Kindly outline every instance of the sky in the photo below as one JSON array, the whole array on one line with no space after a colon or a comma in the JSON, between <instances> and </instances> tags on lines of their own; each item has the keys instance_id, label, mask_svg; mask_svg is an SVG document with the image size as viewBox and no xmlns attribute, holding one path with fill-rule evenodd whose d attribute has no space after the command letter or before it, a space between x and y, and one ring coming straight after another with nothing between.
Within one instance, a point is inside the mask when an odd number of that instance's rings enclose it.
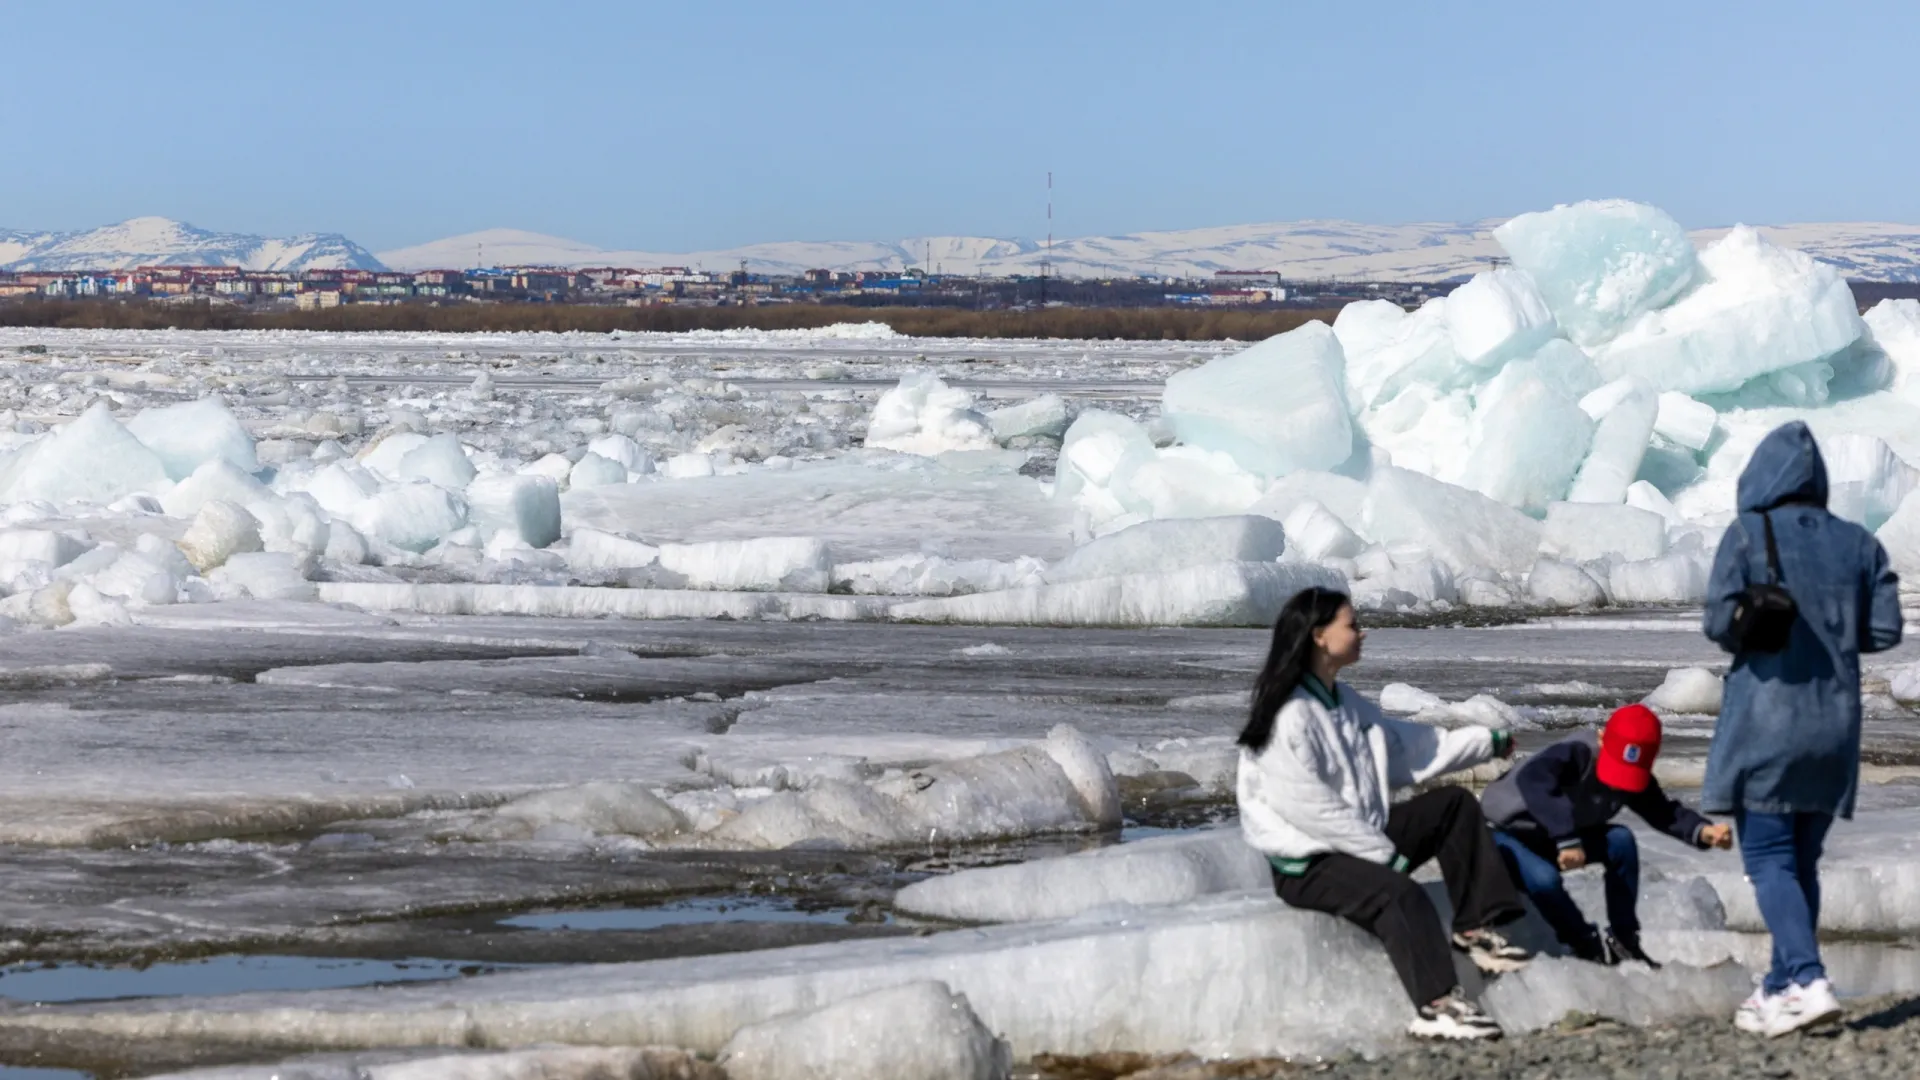
<instances>
[{"instance_id":1,"label":"sky","mask_svg":"<svg viewBox=\"0 0 1920 1080\"><path fill-rule=\"evenodd\" d=\"M376 252L496 226L524 229L611 247L674 253L780 240L889 239L921 235L1044 236L1047 172L1052 171L1057 238L1322 217L1381 223L1481 220L1589 197L1627 197L1659 204L1688 226L1842 220L1920 221L1920 143L1911 106L1920 3L1537 3L1489 0L1468 4L970 0L962 4L625 3L173 4L104 2L9 5L0 39L13 100L0 114L0 229L83 229L150 213L236 233L341 232Z\"/></svg>"}]
</instances>

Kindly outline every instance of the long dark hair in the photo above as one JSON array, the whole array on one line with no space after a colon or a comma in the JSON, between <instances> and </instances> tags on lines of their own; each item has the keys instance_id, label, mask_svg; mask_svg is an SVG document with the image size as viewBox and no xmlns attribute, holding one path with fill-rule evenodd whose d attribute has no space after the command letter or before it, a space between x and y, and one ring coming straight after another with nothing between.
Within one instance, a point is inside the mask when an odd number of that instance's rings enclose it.
<instances>
[{"instance_id":1,"label":"long dark hair","mask_svg":"<svg viewBox=\"0 0 1920 1080\"><path fill-rule=\"evenodd\" d=\"M1274 626L1269 654L1255 683L1249 720L1236 742L1257 754L1263 751L1271 740L1275 718L1282 707L1301 683L1308 670L1315 649L1314 632L1328 626L1351 600L1344 592L1315 586L1297 593L1285 604Z\"/></svg>"}]
</instances>

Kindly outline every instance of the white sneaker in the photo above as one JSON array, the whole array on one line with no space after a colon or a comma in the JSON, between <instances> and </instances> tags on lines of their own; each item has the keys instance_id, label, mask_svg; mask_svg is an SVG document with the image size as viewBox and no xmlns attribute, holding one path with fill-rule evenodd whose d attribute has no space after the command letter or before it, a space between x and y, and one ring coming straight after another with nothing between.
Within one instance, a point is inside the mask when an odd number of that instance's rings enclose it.
<instances>
[{"instance_id":1,"label":"white sneaker","mask_svg":"<svg viewBox=\"0 0 1920 1080\"><path fill-rule=\"evenodd\" d=\"M1738 1007L1734 1017L1734 1025L1741 1031L1753 1034L1765 1034L1771 1019L1778 1009L1779 1002L1784 995L1768 995L1762 987L1756 987L1751 996Z\"/></svg>"},{"instance_id":2,"label":"white sneaker","mask_svg":"<svg viewBox=\"0 0 1920 1080\"><path fill-rule=\"evenodd\" d=\"M1456 1040L1500 1039L1504 1033L1496 1022L1456 988L1445 997L1428 1006L1418 1007L1416 1019L1409 1026L1409 1034L1418 1038Z\"/></svg>"},{"instance_id":3,"label":"white sneaker","mask_svg":"<svg viewBox=\"0 0 1920 1080\"><path fill-rule=\"evenodd\" d=\"M1764 1033L1771 1038L1838 1020L1844 1013L1828 979L1821 978L1806 986L1792 985L1777 1000L1777 1005L1768 1017Z\"/></svg>"}]
</instances>

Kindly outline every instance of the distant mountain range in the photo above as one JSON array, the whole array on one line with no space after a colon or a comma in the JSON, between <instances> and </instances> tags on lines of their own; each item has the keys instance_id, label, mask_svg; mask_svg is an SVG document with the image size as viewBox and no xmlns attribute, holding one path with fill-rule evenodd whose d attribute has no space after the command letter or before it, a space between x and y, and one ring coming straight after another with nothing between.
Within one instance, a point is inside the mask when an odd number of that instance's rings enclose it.
<instances>
[{"instance_id":1,"label":"distant mountain range","mask_svg":"<svg viewBox=\"0 0 1920 1080\"><path fill-rule=\"evenodd\" d=\"M22 233L0 230L0 270L114 269L149 264L231 265L263 270L346 268L411 270L506 265L737 268L743 261L755 272L794 274L810 269L897 271L912 266L966 275L1040 274L1043 261L1056 276L1098 278L1141 275L1205 279L1218 270L1273 270L1296 280L1438 281L1468 277L1502 252L1490 235L1500 218L1468 223L1425 223L1385 226L1339 221L1300 221L1056 240L1050 255L1033 240L954 236L885 241L776 242L712 251L681 253L603 249L583 242L518 230L488 230L374 254L338 234L313 234L283 239L211 232L162 218L141 218L100 229L73 233ZM1763 226L1761 231L1777 242L1808 252L1839 267L1850 279L1920 282L1920 225L1853 222ZM1695 242L1704 246L1727 230L1720 228L1693 231Z\"/></svg>"},{"instance_id":2,"label":"distant mountain range","mask_svg":"<svg viewBox=\"0 0 1920 1080\"><path fill-rule=\"evenodd\" d=\"M92 230L65 232L23 232L0 229L0 270L29 271L123 270L142 265L218 265L265 271L293 271L328 268L383 269L381 262L370 252L339 234L308 234L281 239L209 231L162 217L142 217Z\"/></svg>"}]
</instances>

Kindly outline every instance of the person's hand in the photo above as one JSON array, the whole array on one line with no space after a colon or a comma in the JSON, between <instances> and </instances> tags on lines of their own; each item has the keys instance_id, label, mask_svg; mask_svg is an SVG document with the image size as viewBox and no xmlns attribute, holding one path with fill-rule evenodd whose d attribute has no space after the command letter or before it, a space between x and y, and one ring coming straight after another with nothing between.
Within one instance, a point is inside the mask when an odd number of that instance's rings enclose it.
<instances>
[{"instance_id":1,"label":"person's hand","mask_svg":"<svg viewBox=\"0 0 1920 1080\"><path fill-rule=\"evenodd\" d=\"M1557 856L1557 864L1559 869L1564 872L1577 870L1585 866L1587 861L1586 854L1583 847L1579 846L1560 849Z\"/></svg>"},{"instance_id":2,"label":"person's hand","mask_svg":"<svg viewBox=\"0 0 1920 1080\"><path fill-rule=\"evenodd\" d=\"M1733 833L1730 825L1722 823L1705 826L1701 831L1701 842L1706 847L1726 850L1731 848L1733 839Z\"/></svg>"},{"instance_id":3,"label":"person's hand","mask_svg":"<svg viewBox=\"0 0 1920 1080\"><path fill-rule=\"evenodd\" d=\"M1515 752L1515 746L1511 733L1503 729L1494 729L1491 733L1491 739L1494 756L1501 759L1509 759L1513 757Z\"/></svg>"}]
</instances>

